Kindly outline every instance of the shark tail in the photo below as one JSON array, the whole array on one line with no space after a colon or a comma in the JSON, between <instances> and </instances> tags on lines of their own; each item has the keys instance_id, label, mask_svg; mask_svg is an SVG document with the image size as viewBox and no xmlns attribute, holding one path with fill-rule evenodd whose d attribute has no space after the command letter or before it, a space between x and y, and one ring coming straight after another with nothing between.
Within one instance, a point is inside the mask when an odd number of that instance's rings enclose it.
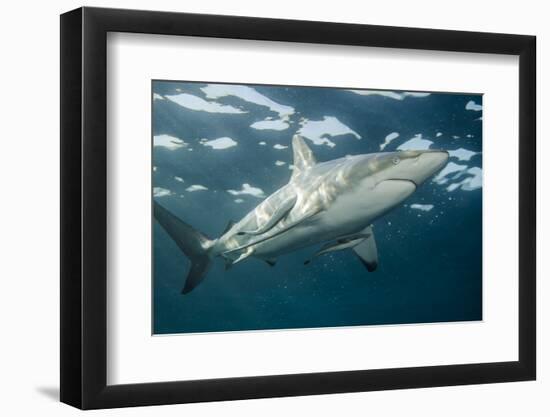
<instances>
[{"instance_id":1,"label":"shark tail","mask_svg":"<svg viewBox=\"0 0 550 417\"><path fill-rule=\"evenodd\" d=\"M211 265L212 261L211 249L215 242L203 234L184 222L172 213L154 201L154 217L182 251L191 260L191 266L189 271L183 288L181 293L186 294L193 290L205 277Z\"/></svg>"}]
</instances>

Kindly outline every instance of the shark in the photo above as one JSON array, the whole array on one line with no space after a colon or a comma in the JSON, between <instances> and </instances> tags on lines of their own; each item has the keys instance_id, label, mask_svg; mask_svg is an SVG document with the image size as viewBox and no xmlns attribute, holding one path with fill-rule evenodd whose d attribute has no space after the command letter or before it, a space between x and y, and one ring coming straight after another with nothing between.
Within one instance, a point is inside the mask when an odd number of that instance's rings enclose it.
<instances>
[{"instance_id":1,"label":"shark","mask_svg":"<svg viewBox=\"0 0 550 417\"><path fill-rule=\"evenodd\" d=\"M378 264L378 252L374 232L373 222L404 202L422 184L446 165L449 155L445 150L407 150L354 155L319 163L302 136L294 135L292 139L293 167L289 182L271 194L236 223L230 221L220 237L213 239L189 225L153 199L153 212L156 220L174 241L191 263L182 291L186 295L204 280L215 258L222 257L225 262L226 269L249 258L259 258L274 267L279 256L308 246L323 245L303 264L309 264L314 258L337 251L352 250L369 272L376 271Z\"/></svg>"}]
</instances>

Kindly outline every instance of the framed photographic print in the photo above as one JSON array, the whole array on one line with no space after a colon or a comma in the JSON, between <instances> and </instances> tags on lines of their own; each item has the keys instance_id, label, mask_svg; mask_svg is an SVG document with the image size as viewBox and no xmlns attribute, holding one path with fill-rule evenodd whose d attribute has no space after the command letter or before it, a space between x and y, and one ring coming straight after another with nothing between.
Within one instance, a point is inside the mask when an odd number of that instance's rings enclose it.
<instances>
[{"instance_id":1,"label":"framed photographic print","mask_svg":"<svg viewBox=\"0 0 550 417\"><path fill-rule=\"evenodd\" d=\"M528 36L111 9L81 8L61 16L61 160L62 164L61 401L85 409L531 380L535 378L535 38Z\"/></svg>"}]
</instances>

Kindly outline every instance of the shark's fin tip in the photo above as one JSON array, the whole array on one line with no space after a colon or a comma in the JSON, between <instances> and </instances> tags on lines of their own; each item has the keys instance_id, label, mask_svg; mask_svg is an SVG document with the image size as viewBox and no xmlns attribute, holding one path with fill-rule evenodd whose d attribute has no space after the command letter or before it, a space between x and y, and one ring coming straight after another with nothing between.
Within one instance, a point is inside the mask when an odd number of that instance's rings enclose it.
<instances>
[{"instance_id":1,"label":"shark's fin tip","mask_svg":"<svg viewBox=\"0 0 550 417\"><path fill-rule=\"evenodd\" d=\"M362 241L362 242L354 247L353 250L358 257L369 272L373 272L377 269L378 265L378 255L376 242L374 237L374 233L371 224L363 232L369 236Z\"/></svg>"},{"instance_id":2,"label":"shark's fin tip","mask_svg":"<svg viewBox=\"0 0 550 417\"><path fill-rule=\"evenodd\" d=\"M265 261L270 267L274 267L276 264L277 260L275 259L266 259Z\"/></svg>"},{"instance_id":3,"label":"shark's fin tip","mask_svg":"<svg viewBox=\"0 0 550 417\"><path fill-rule=\"evenodd\" d=\"M292 139L293 157L293 164L294 168L291 180L297 176L304 171L309 169L314 166L317 162L314 156L312 151L306 143L302 136L295 134Z\"/></svg>"}]
</instances>

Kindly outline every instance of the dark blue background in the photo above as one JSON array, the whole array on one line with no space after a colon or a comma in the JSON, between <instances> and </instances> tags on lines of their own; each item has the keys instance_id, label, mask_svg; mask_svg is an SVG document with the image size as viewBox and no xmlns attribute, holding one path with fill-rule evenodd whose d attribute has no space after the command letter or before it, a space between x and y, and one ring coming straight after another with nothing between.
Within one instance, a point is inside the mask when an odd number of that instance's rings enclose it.
<instances>
[{"instance_id":1,"label":"dark blue background","mask_svg":"<svg viewBox=\"0 0 550 417\"><path fill-rule=\"evenodd\" d=\"M259 260L248 259L226 272L218 259L203 283L187 295L180 294L190 263L161 227L154 221L153 330L154 334L220 331L481 320L482 313L482 189L446 191L446 186L427 181L401 206L374 223L379 253L379 269L370 274L349 250L323 256L305 267L302 262L317 248L309 248L283 256L273 268ZM360 96L344 90L323 88L252 86L259 92L279 103L296 108L291 128L281 131L257 130L249 127L254 122L278 115L267 108L232 97L219 98L217 102L245 109L249 113L234 115L189 110L166 99L153 101L153 135L168 134L185 140L194 151L183 148L173 151L160 147L154 147L154 186L170 189L174 195L158 198L159 202L197 229L212 237L219 237L230 219L237 221L262 200L249 196L238 196L246 201L238 205L226 189L240 189L244 182L262 188L268 195L287 182L291 172L287 166L274 166L276 160L292 163L292 149L273 150L274 143L289 145L301 116L314 121L333 115L364 138L360 141L349 135L331 138L336 147L310 145L318 160L324 161L352 154L377 152L386 135L396 130L401 135L384 150L389 151L419 133L434 142L431 148L482 151L480 112L465 110L465 104L471 100L481 104L480 95L445 94L439 93L422 98L408 97L401 101L381 96ZM204 98L200 88L206 84L154 81L152 90L160 95L177 94L176 88ZM223 136L234 138L238 146L216 151L199 143L200 138L214 139ZM463 165L481 167L482 154L477 154L469 161L450 160ZM429 212L410 209L413 203L435 205ZM208 187L208 191L188 192L184 190L193 183ZM174 175L183 178L185 183L174 181ZM266 141L268 146L258 146L259 141Z\"/></svg>"}]
</instances>

